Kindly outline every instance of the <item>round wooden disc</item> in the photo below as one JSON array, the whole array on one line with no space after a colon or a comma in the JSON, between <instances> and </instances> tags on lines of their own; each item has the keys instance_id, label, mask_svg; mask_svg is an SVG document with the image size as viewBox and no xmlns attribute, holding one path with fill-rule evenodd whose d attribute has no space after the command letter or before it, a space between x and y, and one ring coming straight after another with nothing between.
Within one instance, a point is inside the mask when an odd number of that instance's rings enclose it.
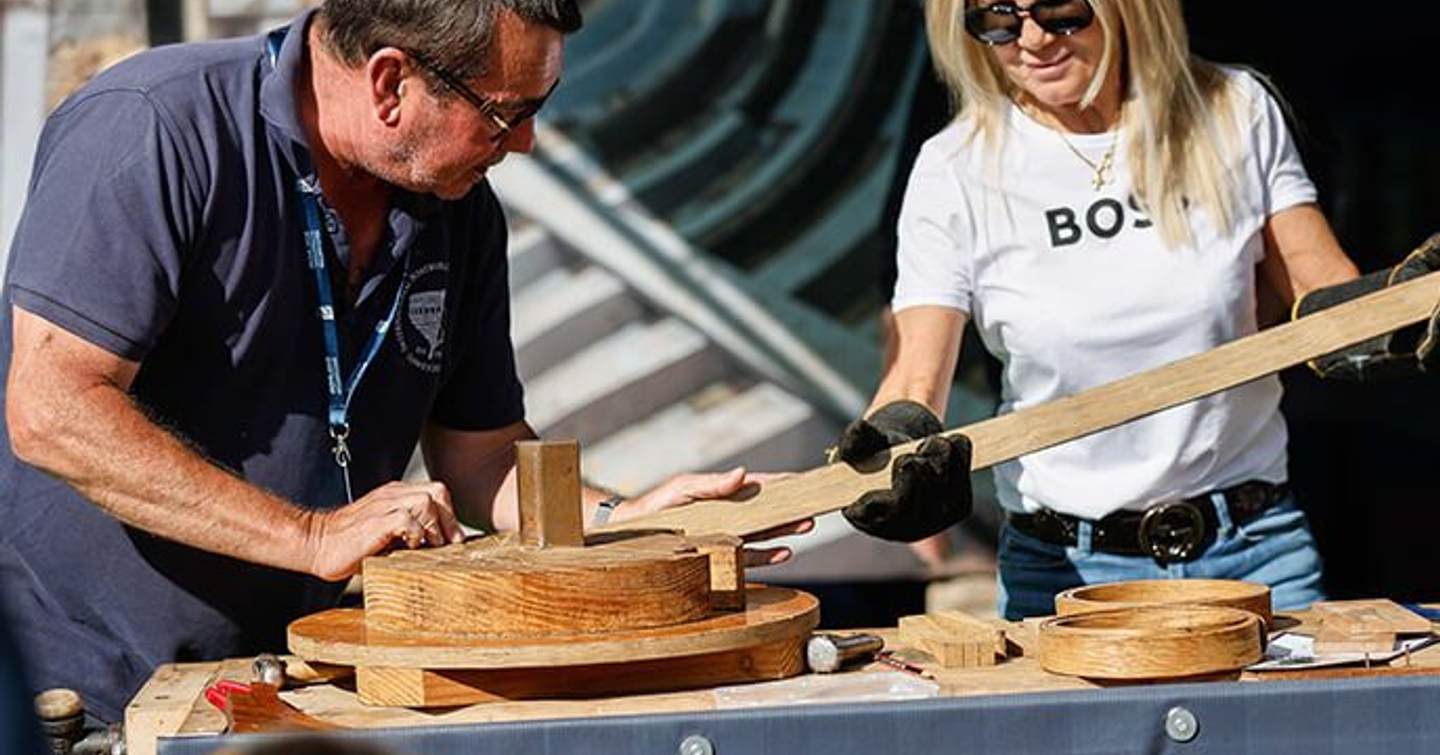
<instances>
[{"instance_id":1,"label":"round wooden disc","mask_svg":"<svg viewBox=\"0 0 1440 755\"><path fill-rule=\"evenodd\" d=\"M424 638L408 633L392 633L367 627L361 609L335 609L308 616L289 624L288 642L291 652L308 661L342 665L437 669L451 668L484 669L572 666L690 656L762 645L809 633L818 623L819 603L812 595L792 589L749 585L745 612L722 613L677 626L621 631L599 635L573 633L535 638L510 639L473 637Z\"/></svg>"},{"instance_id":2,"label":"round wooden disc","mask_svg":"<svg viewBox=\"0 0 1440 755\"><path fill-rule=\"evenodd\" d=\"M1259 661L1263 655L1264 629L1259 616L1246 610L1225 607L1180 605L1176 606L1148 606L1089 612L1047 619L1039 625L1039 640L1042 667L1054 673L1100 679L1168 679L1232 671Z\"/></svg>"},{"instance_id":3,"label":"round wooden disc","mask_svg":"<svg viewBox=\"0 0 1440 755\"><path fill-rule=\"evenodd\" d=\"M365 622L373 630L434 636L462 635L513 638L605 633L621 630L673 626L703 618L711 612L709 559L679 535L663 533L638 536L614 536L584 548L520 546L511 538L489 538L449 547L393 553L363 562Z\"/></svg>"},{"instance_id":4,"label":"round wooden disc","mask_svg":"<svg viewBox=\"0 0 1440 755\"><path fill-rule=\"evenodd\" d=\"M1055 597L1056 613L1062 616L1092 611L1155 605L1204 605L1230 607L1249 611L1261 617L1267 627L1272 626L1271 590L1265 585L1235 580L1206 579L1137 580L1082 586L1062 592Z\"/></svg>"}]
</instances>

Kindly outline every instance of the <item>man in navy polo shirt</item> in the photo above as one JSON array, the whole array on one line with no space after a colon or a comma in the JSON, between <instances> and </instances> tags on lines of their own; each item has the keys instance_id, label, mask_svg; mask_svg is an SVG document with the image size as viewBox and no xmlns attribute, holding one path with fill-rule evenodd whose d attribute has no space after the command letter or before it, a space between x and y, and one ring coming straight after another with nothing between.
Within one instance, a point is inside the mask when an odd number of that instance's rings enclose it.
<instances>
[{"instance_id":1,"label":"man in navy polo shirt","mask_svg":"<svg viewBox=\"0 0 1440 755\"><path fill-rule=\"evenodd\" d=\"M581 24L575 0L329 0L271 36L153 49L104 72L55 111L41 136L28 203L12 246L0 343L6 382L6 442L0 445L0 586L36 685L78 687L100 718L113 721L157 664L282 649L285 623L331 604L363 558L398 543L414 548L459 540L457 518L503 530L517 525L512 443L529 437L510 341L504 217L483 177L504 155L532 148L532 116L559 79L563 36ZM739 469L727 474L683 476L615 509L615 519L738 490L748 477ZM418 438L434 484L396 483ZM598 510L604 492L586 491L587 513ZM776 561L788 554L773 548L752 557Z\"/></svg>"}]
</instances>

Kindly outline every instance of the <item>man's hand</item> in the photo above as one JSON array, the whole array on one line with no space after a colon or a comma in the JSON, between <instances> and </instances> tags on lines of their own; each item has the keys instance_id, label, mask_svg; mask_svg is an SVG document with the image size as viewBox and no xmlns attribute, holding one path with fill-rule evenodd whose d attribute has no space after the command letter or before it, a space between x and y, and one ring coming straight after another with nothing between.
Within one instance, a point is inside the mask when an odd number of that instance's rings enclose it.
<instances>
[{"instance_id":1,"label":"man's hand","mask_svg":"<svg viewBox=\"0 0 1440 755\"><path fill-rule=\"evenodd\" d=\"M1311 369L1322 378L1358 382L1421 373L1440 374L1440 304L1429 321L1376 337L1309 362ZM1440 234L1434 234L1397 265L1347 282L1315 290L1301 297L1295 304L1293 317L1297 318L1421 276L1440 269Z\"/></svg>"},{"instance_id":2,"label":"man's hand","mask_svg":"<svg viewBox=\"0 0 1440 755\"><path fill-rule=\"evenodd\" d=\"M610 521L617 522L701 500L724 498L735 494L750 485L776 481L788 475L747 473L742 466L724 473L706 474L687 474L675 476L643 495L623 502L616 507ZM779 564L791 559L793 552L787 547L745 548L745 566L752 567ZM808 532L814 527L812 518L746 537L747 542L760 542L783 536Z\"/></svg>"},{"instance_id":3,"label":"man's hand","mask_svg":"<svg viewBox=\"0 0 1440 755\"><path fill-rule=\"evenodd\" d=\"M392 482L372 491L355 502L335 510L312 512L307 535L312 575L331 581L345 579L357 573L364 558L384 551L397 541L412 550L423 545L438 546L462 542L464 537L456 518L448 490L442 483L414 483Z\"/></svg>"},{"instance_id":4,"label":"man's hand","mask_svg":"<svg viewBox=\"0 0 1440 755\"><path fill-rule=\"evenodd\" d=\"M837 443L835 459L852 465L862 462L894 445L926 437L915 453L901 455L891 466L891 488L869 491L842 510L843 516L856 528L870 535L888 540L912 542L941 532L968 517L972 507L970 480L971 443L964 435L940 436L944 426L925 406L912 401L896 401L882 406L867 419L857 420L846 427Z\"/></svg>"}]
</instances>

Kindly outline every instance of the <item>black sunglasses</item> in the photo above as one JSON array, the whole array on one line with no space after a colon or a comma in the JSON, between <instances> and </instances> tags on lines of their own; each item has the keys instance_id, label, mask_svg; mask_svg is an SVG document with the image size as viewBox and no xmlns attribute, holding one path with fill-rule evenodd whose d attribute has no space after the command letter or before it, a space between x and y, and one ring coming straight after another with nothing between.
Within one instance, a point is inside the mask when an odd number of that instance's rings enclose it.
<instances>
[{"instance_id":1,"label":"black sunglasses","mask_svg":"<svg viewBox=\"0 0 1440 755\"><path fill-rule=\"evenodd\" d=\"M1094 12L1088 0L1036 0L1024 8L1013 2L1002 0L991 4L972 6L964 12L965 29L978 41L991 46L1010 44L1021 36L1024 18L1028 17L1048 33L1064 36L1072 35L1088 27L1094 21Z\"/></svg>"},{"instance_id":2,"label":"black sunglasses","mask_svg":"<svg viewBox=\"0 0 1440 755\"><path fill-rule=\"evenodd\" d=\"M496 143L504 141L514 129L519 127L527 120L535 116L558 86L559 82L558 77L540 98L528 101L526 105L509 114L502 113L498 105L491 99L477 94L455 74L413 51L401 48L404 52L421 66L427 69L449 89L467 101L490 120L496 132L490 139Z\"/></svg>"}]
</instances>

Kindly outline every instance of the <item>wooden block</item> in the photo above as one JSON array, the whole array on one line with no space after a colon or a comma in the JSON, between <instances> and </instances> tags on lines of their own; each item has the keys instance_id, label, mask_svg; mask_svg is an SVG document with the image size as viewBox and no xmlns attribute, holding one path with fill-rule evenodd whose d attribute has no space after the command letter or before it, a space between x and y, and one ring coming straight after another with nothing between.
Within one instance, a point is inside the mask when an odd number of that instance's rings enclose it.
<instances>
[{"instance_id":1,"label":"wooden block","mask_svg":"<svg viewBox=\"0 0 1440 755\"><path fill-rule=\"evenodd\" d=\"M1392 632L1328 632L1322 629L1314 637L1314 650L1317 655L1340 653L1389 653L1395 650L1396 634Z\"/></svg>"},{"instance_id":2,"label":"wooden block","mask_svg":"<svg viewBox=\"0 0 1440 755\"><path fill-rule=\"evenodd\" d=\"M993 623L977 618L958 610L947 610L928 614L948 633L953 636L971 638L982 641L988 638L994 641L996 655L1004 658L1007 654L1007 644L1004 631Z\"/></svg>"},{"instance_id":3,"label":"wooden block","mask_svg":"<svg viewBox=\"0 0 1440 755\"><path fill-rule=\"evenodd\" d=\"M297 686L329 683L352 678L355 671L352 667L312 662L293 656L283 656L282 660L285 666L285 676L288 683Z\"/></svg>"},{"instance_id":4,"label":"wooden block","mask_svg":"<svg viewBox=\"0 0 1440 755\"><path fill-rule=\"evenodd\" d=\"M941 666L947 668L964 668L994 665L996 661L997 643L993 628L987 627L989 633L967 633L968 625L960 622L946 622L931 614L902 617L899 621L899 632L902 643L918 648L934 657Z\"/></svg>"},{"instance_id":5,"label":"wooden block","mask_svg":"<svg viewBox=\"0 0 1440 755\"><path fill-rule=\"evenodd\" d=\"M1320 633L1361 635L1368 634L1425 634L1433 631L1433 626L1429 620L1408 610L1388 599L1324 601L1313 604L1312 610L1321 627Z\"/></svg>"},{"instance_id":6,"label":"wooden block","mask_svg":"<svg viewBox=\"0 0 1440 755\"><path fill-rule=\"evenodd\" d=\"M804 670L803 648L808 632L784 640L742 649L680 658L542 669L464 670L363 667L356 668L356 690L362 702L372 705L415 707L443 707L515 700L570 698L685 690L733 683L781 679L797 675Z\"/></svg>"},{"instance_id":7,"label":"wooden block","mask_svg":"<svg viewBox=\"0 0 1440 755\"><path fill-rule=\"evenodd\" d=\"M1368 600L1328 601L1313 604L1312 611L1317 627L1314 633L1316 654L1353 653L1388 653L1394 650L1397 633L1427 633L1432 629L1429 621L1386 599Z\"/></svg>"},{"instance_id":8,"label":"wooden block","mask_svg":"<svg viewBox=\"0 0 1440 755\"><path fill-rule=\"evenodd\" d=\"M745 581L743 557L743 541L738 537L720 534L693 538L689 541L703 554L709 558L711 594L711 607L716 610L743 610L745 606Z\"/></svg>"},{"instance_id":9,"label":"wooden block","mask_svg":"<svg viewBox=\"0 0 1440 755\"><path fill-rule=\"evenodd\" d=\"M523 545L545 547L561 546L578 547L584 546L581 497L579 446L577 441L525 441L516 443L520 541Z\"/></svg>"}]
</instances>

